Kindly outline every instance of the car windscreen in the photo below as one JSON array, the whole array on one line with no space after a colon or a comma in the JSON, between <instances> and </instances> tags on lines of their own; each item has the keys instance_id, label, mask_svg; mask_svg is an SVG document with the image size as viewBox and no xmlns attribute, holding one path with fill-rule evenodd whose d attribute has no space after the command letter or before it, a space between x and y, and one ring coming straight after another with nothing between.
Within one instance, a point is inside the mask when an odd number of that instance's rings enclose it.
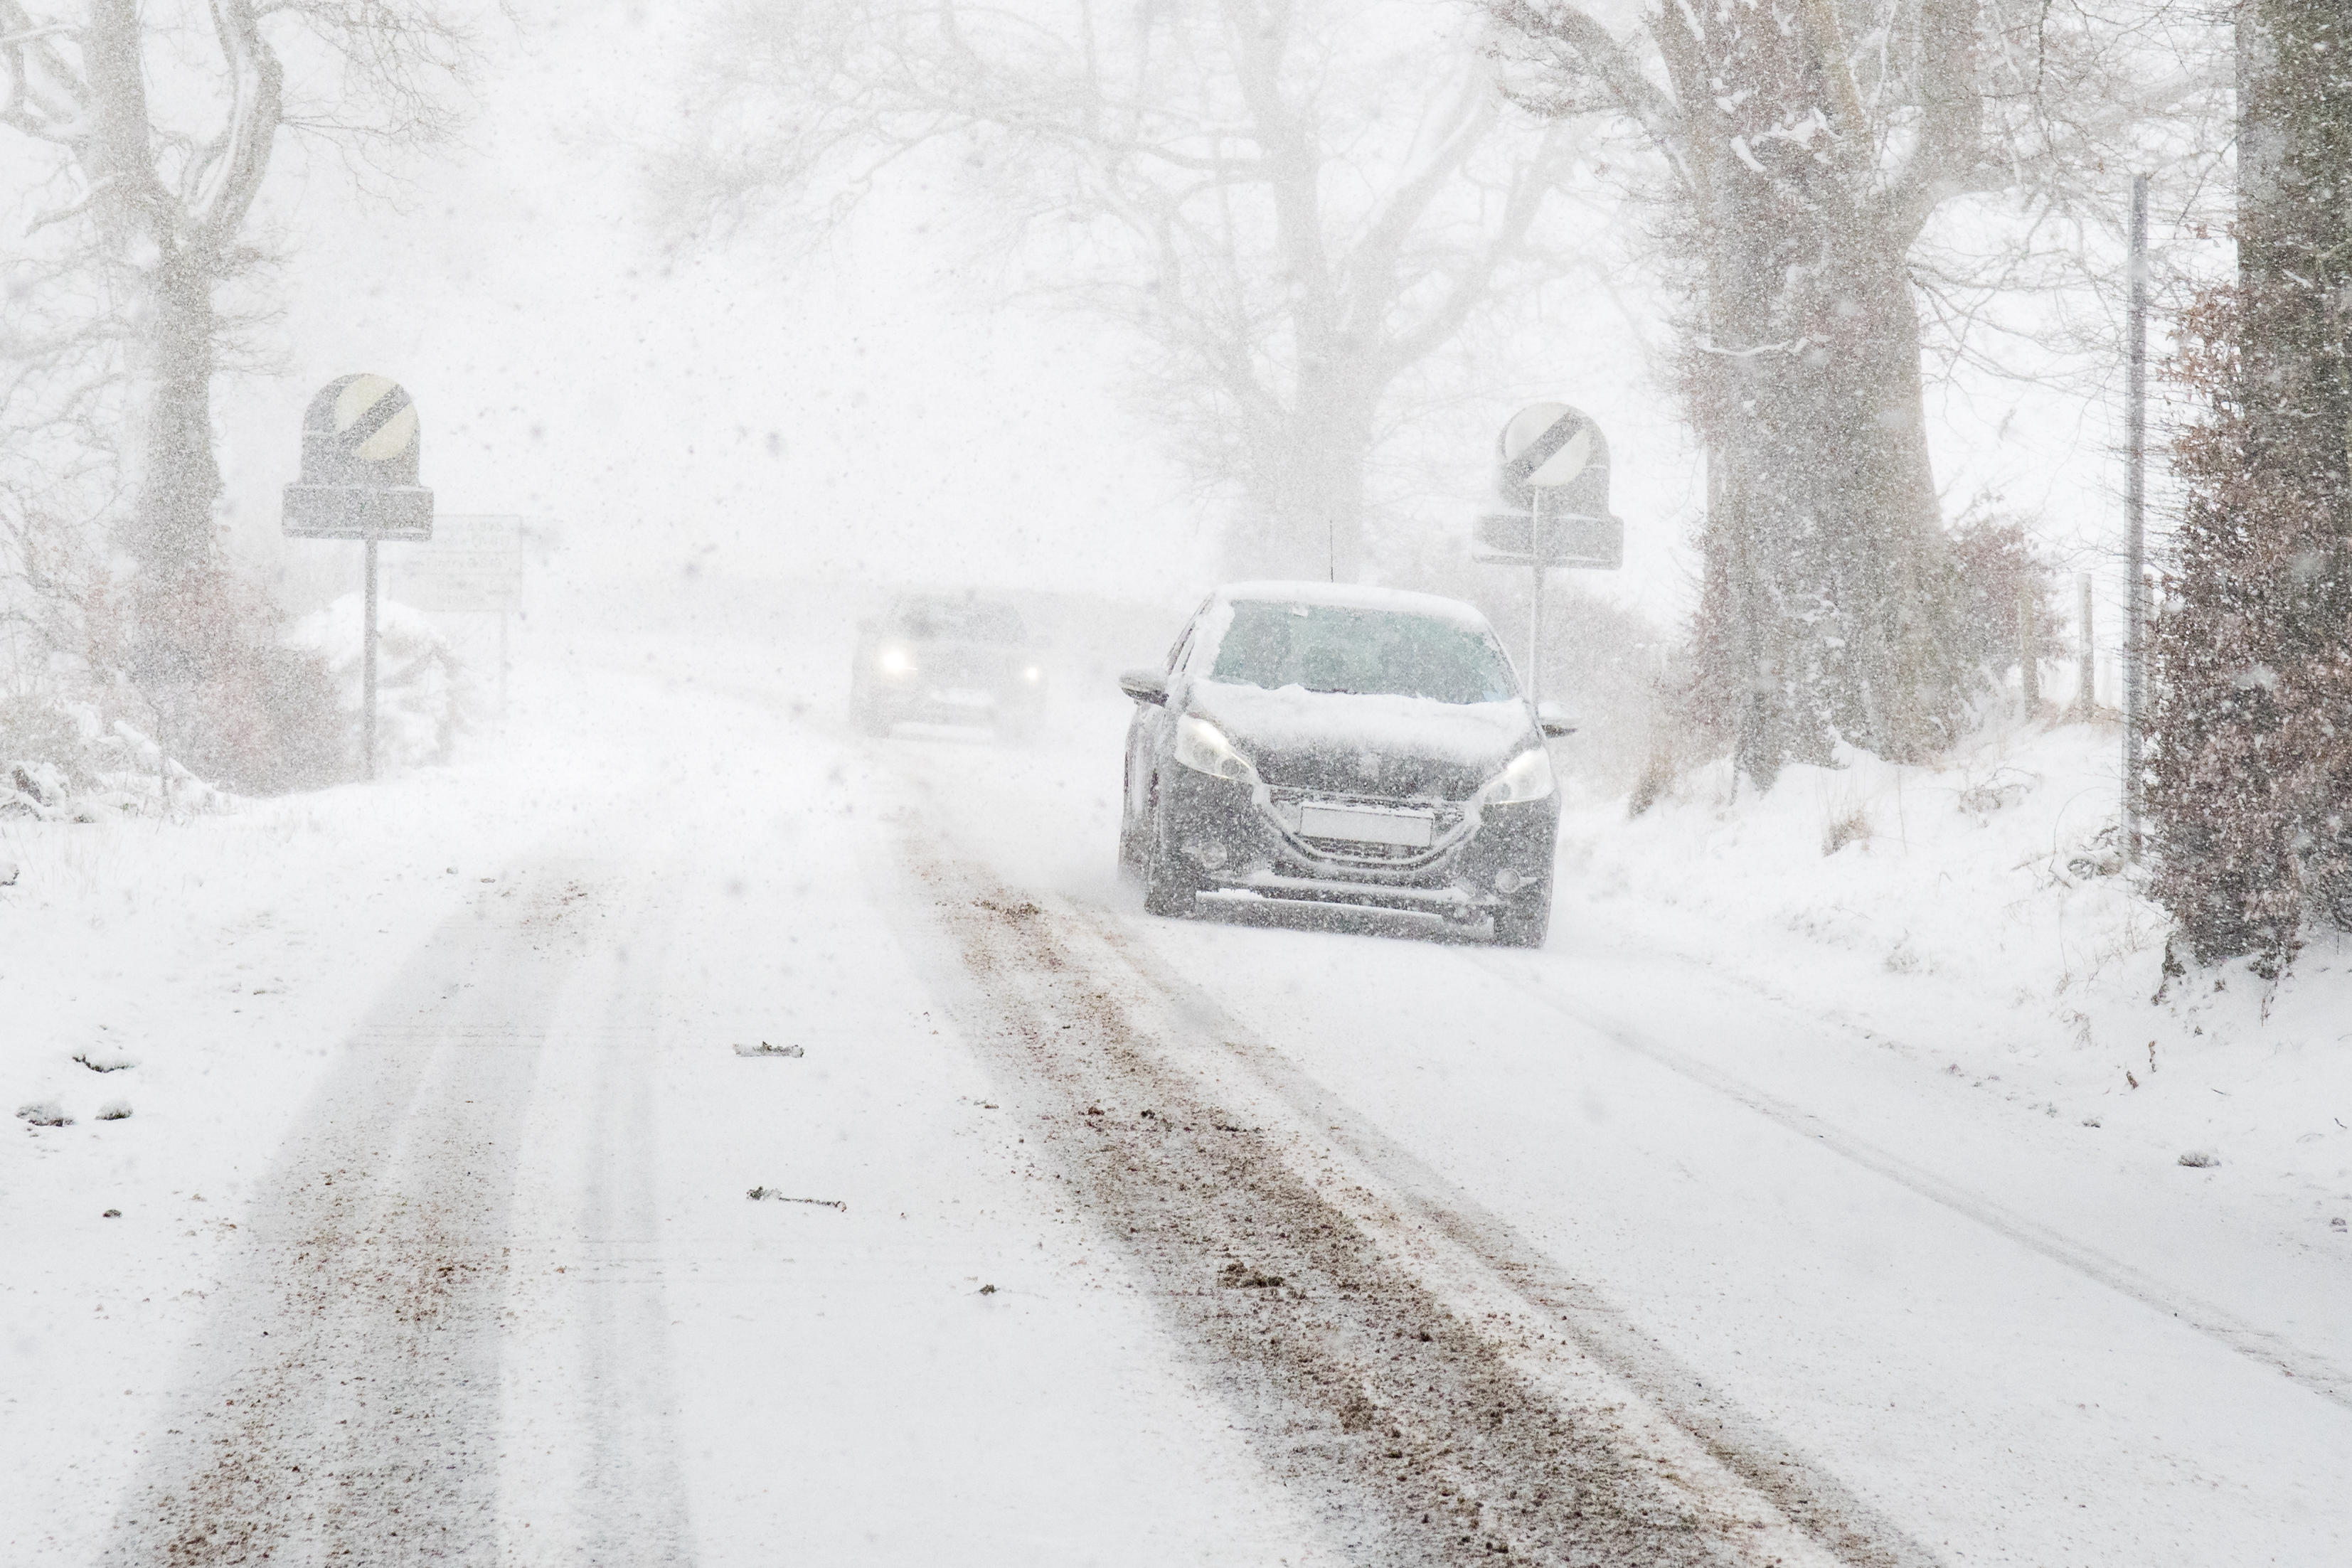
<instances>
[{"instance_id":1,"label":"car windscreen","mask_svg":"<svg viewBox=\"0 0 2352 1568\"><path fill-rule=\"evenodd\" d=\"M1026 642L1025 628L1018 612L1007 605L982 601L919 599L902 602L896 618L899 633L911 639L1014 645Z\"/></svg>"},{"instance_id":2,"label":"car windscreen","mask_svg":"<svg viewBox=\"0 0 2352 1568\"><path fill-rule=\"evenodd\" d=\"M1512 672L1489 636L1472 625L1406 611L1237 600L1209 675L1210 680L1274 689L1295 685L1316 692L1405 695L1460 705L1508 700L1517 695Z\"/></svg>"}]
</instances>

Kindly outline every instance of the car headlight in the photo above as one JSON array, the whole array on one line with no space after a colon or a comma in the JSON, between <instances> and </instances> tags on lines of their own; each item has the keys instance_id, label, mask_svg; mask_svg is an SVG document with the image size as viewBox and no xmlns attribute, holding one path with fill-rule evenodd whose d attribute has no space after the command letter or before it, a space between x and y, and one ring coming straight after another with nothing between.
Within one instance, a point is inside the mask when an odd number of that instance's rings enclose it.
<instances>
[{"instance_id":1,"label":"car headlight","mask_svg":"<svg viewBox=\"0 0 2352 1568\"><path fill-rule=\"evenodd\" d=\"M1550 795L1556 787L1548 751L1539 745L1519 754L1486 785L1480 797L1482 805L1500 805L1538 800Z\"/></svg>"},{"instance_id":2,"label":"car headlight","mask_svg":"<svg viewBox=\"0 0 2352 1568\"><path fill-rule=\"evenodd\" d=\"M1253 765L1220 730L1207 721L1192 715L1184 715L1178 721L1172 756L1181 765L1213 777L1255 784L1256 777Z\"/></svg>"},{"instance_id":3,"label":"car headlight","mask_svg":"<svg viewBox=\"0 0 2352 1568\"><path fill-rule=\"evenodd\" d=\"M895 675L913 674L917 667L911 653L903 647L889 646L882 649L877 658L877 666L884 674Z\"/></svg>"},{"instance_id":4,"label":"car headlight","mask_svg":"<svg viewBox=\"0 0 2352 1568\"><path fill-rule=\"evenodd\" d=\"M1034 685L1039 683L1043 676L1043 671L1038 665L1029 665L1023 670L1022 676L1024 682Z\"/></svg>"}]
</instances>

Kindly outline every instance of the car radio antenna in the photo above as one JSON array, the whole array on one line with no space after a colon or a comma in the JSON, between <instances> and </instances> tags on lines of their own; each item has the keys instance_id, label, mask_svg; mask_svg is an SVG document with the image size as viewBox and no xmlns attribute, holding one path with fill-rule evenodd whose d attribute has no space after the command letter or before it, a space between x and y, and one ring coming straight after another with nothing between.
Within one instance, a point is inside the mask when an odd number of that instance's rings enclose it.
<instances>
[{"instance_id":1,"label":"car radio antenna","mask_svg":"<svg viewBox=\"0 0 2352 1568\"><path fill-rule=\"evenodd\" d=\"M1327 581L1336 582L1336 520L1327 513Z\"/></svg>"}]
</instances>

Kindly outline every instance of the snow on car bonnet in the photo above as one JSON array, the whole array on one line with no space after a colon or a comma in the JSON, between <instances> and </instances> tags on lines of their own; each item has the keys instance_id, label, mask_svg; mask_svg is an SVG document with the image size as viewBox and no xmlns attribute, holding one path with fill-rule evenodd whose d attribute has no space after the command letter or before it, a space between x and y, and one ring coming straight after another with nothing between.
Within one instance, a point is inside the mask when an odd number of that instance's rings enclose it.
<instances>
[{"instance_id":1,"label":"snow on car bonnet","mask_svg":"<svg viewBox=\"0 0 2352 1568\"><path fill-rule=\"evenodd\" d=\"M1234 738L1250 745L1313 751L1372 750L1393 754L1433 756L1467 767L1505 760L1532 736L1527 707L1517 700L1475 704L1451 704L1423 697L1312 692L1296 685L1272 690L1203 680L1193 687L1192 706Z\"/></svg>"}]
</instances>

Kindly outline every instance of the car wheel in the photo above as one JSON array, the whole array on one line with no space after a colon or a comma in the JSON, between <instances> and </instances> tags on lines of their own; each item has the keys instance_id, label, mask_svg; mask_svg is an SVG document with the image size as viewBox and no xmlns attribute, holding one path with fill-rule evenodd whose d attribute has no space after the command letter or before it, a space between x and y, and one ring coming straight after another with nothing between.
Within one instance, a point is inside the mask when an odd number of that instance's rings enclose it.
<instances>
[{"instance_id":1,"label":"car wheel","mask_svg":"<svg viewBox=\"0 0 2352 1568\"><path fill-rule=\"evenodd\" d=\"M1548 887L1532 899L1506 906L1494 915L1494 938L1496 945L1530 949L1542 947L1547 940L1550 908L1550 893Z\"/></svg>"},{"instance_id":2,"label":"car wheel","mask_svg":"<svg viewBox=\"0 0 2352 1568\"><path fill-rule=\"evenodd\" d=\"M1200 883L1185 869L1180 858L1165 841L1165 831L1156 813L1144 831L1142 878L1144 886L1144 906L1148 914L1174 919L1192 915Z\"/></svg>"}]
</instances>

